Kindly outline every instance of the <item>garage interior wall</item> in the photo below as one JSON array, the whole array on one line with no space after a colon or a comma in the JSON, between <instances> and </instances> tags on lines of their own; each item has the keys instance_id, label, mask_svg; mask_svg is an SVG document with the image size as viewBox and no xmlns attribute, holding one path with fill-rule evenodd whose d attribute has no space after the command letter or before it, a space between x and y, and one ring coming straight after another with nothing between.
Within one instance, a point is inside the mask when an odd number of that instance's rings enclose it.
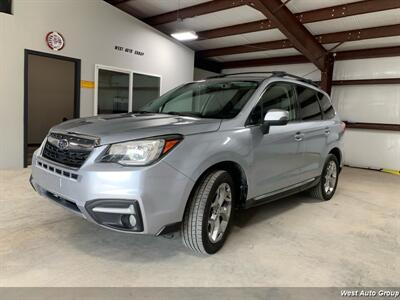
<instances>
[{"instance_id":1,"label":"garage interior wall","mask_svg":"<svg viewBox=\"0 0 400 300\"><path fill-rule=\"evenodd\" d=\"M353 122L400 124L400 85L368 85L334 86L332 92L332 102L343 120ZM347 128L344 139L345 164L352 166L377 169L386 168L400 171L400 132ZM400 77L400 57L391 57L387 58L335 61L333 80L368 79L393 78ZM223 70L223 73L230 73L252 71L270 71L275 70L284 71L318 81L321 77L321 73L311 64L302 64L282 65L252 68L231 69Z\"/></svg>"},{"instance_id":2,"label":"garage interior wall","mask_svg":"<svg viewBox=\"0 0 400 300\"><path fill-rule=\"evenodd\" d=\"M13 0L13 15L0 13L0 107L0 169L17 168L23 166L23 113L24 97L23 93L24 81L24 49L46 52L81 59L81 80L94 81L95 64L99 64L132 70L141 73L157 74L161 76L161 94L177 86L193 79L194 54L192 50L174 41L170 38L138 20L101 0L82 1L78 0L58 1L34 0ZM81 100L80 113L82 117L93 115L94 89L81 89ZM48 48L45 41L45 35L51 31L57 31L62 34L66 42L65 47L61 51L55 52ZM144 52L142 56L115 50L115 45Z\"/></svg>"}]
</instances>

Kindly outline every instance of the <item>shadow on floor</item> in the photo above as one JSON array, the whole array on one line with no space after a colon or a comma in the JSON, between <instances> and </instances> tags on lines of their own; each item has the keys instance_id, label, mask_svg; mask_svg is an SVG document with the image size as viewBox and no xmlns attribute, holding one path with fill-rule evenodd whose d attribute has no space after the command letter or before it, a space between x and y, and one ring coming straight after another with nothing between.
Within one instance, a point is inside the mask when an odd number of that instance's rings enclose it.
<instances>
[{"instance_id":1,"label":"shadow on floor","mask_svg":"<svg viewBox=\"0 0 400 300\"><path fill-rule=\"evenodd\" d=\"M158 237L120 233L101 228L84 220L80 220L62 228L69 228L70 232L65 232L68 243L83 252L92 256L95 256L110 260L126 262L140 262L149 263L163 260L181 255L198 256L200 260L207 257L194 254L182 245L180 233L176 233L171 237ZM254 225L267 220L295 208L302 203L315 203L319 202L305 195L300 194L246 210L238 211L236 215L235 222L231 234L235 234L235 226L241 228Z\"/></svg>"},{"instance_id":2,"label":"shadow on floor","mask_svg":"<svg viewBox=\"0 0 400 300\"><path fill-rule=\"evenodd\" d=\"M321 202L321 200L315 199L310 197L305 191L304 193L297 194L255 207L244 210L240 210L236 212L235 219L235 226L242 228L253 225L266 220L275 216L285 213L285 212L295 208L303 203L310 203L308 204L316 203L316 204Z\"/></svg>"}]
</instances>

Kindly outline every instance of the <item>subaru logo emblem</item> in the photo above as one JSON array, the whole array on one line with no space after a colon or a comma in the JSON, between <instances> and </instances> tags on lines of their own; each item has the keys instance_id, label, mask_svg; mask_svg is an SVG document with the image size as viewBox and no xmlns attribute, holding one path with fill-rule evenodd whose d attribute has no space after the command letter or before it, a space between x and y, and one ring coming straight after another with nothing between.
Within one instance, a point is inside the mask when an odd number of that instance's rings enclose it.
<instances>
[{"instance_id":1,"label":"subaru logo emblem","mask_svg":"<svg viewBox=\"0 0 400 300\"><path fill-rule=\"evenodd\" d=\"M68 148L69 144L69 143L67 139L62 139L58 141L58 147L60 150L64 150Z\"/></svg>"}]
</instances>

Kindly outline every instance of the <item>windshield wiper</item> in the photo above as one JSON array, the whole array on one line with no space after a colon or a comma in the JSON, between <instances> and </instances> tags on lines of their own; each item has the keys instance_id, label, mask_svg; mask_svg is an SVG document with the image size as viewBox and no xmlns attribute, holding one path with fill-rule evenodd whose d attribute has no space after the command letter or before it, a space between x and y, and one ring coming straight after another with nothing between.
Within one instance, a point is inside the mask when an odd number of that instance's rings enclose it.
<instances>
[{"instance_id":1,"label":"windshield wiper","mask_svg":"<svg viewBox=\"0 0 400 300\"><path fill-rule=\"evenodd\" d=\"M201 118L203 116L199 113L189 112L180 112L172 111L170 112L161 112L163 113L173 115L182 116L199 117Z\"/></svg>"}]
</instances>

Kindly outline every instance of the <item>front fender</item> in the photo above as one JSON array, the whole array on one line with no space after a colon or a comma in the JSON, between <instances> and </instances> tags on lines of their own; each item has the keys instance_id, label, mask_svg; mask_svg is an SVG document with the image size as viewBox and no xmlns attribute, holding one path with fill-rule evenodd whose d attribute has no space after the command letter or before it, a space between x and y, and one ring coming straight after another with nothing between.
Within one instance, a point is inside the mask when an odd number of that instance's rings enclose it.
<instances>
[{"instance_id":1,"label":"front fender","mask_svg":"<svg viewBox=\"0 0 400 300\"><path fill-rule=\"evenodd\" d=\"M202 175L205 170L218 163L226 161L232 161L240 165L246 174L253 159L253 153L251 147L250 131L232 130L234 131L221 131L210 133L185 136L184 140L165 158L166 162L188 177L195 181Z\"/></svg>"}]
</instances>

